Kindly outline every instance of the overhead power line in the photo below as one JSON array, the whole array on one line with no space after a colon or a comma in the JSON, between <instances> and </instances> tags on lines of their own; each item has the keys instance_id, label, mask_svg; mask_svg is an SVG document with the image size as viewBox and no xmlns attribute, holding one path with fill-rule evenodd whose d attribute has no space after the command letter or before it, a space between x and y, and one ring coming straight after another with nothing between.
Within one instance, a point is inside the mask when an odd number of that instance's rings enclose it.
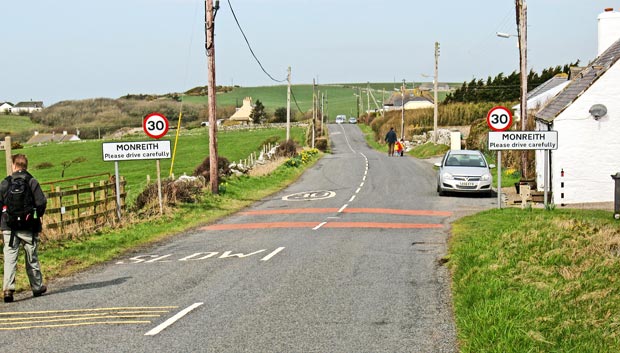
<instances>
[{"instance_id":1,"label":"overhead power line","mask_svg":"<svg viewBox=\"0 0 620 353\"><path fill-rule=\"evenodd\" d=\"M231 3L230 0L227 1L231 10L231 12L240 31L244 38L249 50L256 61L264 73L272 80L276 82L284 82L288 80L286 78L281 80L276 79L270 74L265 69L260 61L255 54L249 42L247 37L244 32L238 20Z\"/></svg>"}]
</instances>

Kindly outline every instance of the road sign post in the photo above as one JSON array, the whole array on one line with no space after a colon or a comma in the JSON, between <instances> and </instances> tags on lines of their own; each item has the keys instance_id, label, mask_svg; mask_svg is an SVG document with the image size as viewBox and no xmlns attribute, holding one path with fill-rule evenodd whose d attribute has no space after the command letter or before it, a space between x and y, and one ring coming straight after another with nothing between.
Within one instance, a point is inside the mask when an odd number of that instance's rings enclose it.
<instances>
[{"instance_id":1,"label":"road sign post","mask_svg":"<svg viewBox=\"0 0 620 353\"><path fill-rule=\"evenodd\" d=\"M496 132L508 130L511 126L513 121L513 117L511 112L508 108L501 106L496 106L489 110L487 117L487 124L491 130ZM502 209L501 208L501 194L502 196L501 187L502 166L501 157L501 151L498 150L497 155L497 164L498 176L497 180L498 184L497 189L497 196L498 208Z\"/></svg>"},{"instance_id":2,"label":"road sign post","mask_svg":"<svg viewBox=\"0 0 620 353\"><path fill-rule=\"evenodd\" d=\"M544 203L546 209L548 205L549 163L549 151L557 149L558 145L558 131L492 131L488 133L488 150L498 150L498 157L501 150L545 150L544 167ZM502 185L498 184L498 191ZM498 169L498 174L502 171Z\"/></svg>"}]
</instances>

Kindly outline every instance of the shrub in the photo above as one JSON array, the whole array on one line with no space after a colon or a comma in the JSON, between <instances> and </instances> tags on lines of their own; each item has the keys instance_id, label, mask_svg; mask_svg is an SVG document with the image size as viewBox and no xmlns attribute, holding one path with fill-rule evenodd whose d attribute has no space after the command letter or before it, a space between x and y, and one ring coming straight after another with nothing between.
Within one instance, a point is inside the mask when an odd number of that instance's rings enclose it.
<instances>
[{"instance_id":1,"label":"shrub","mask_svg":"<svg viewBox=\"0 0 620 353\"><path fill-rule=\"evenodd\" d=\"M200 178L196 180L162 180L162 193L163 203L167 206L173 206L179 203L193 203L197 201L202 192L204 185L204 179ZM156 183L150 183L136 199L135 208L138 210L151 209L158 212L158 188Z\"/></svg>"},{"instance_id":2,"label":"shrub","mask_svg":"<svg viewBox=\"0 0 620 353\"><path fill-rule=\"evenodd\" d=\"M320 137L315 140L315 147L319 150L324 152L326 151L328 146L328 142L326 137Z\"/></svg>"},{"instance_id":3,"label":"shrub","mask_svg":"<svg viewBox=\"0 0 620 353\"><path fill-rule=\"evenodd\" d=\"M285 141L284 143L280 144L276 150L276 156L281 157L295 157L297 154L297 146L294 141L289 139L289 140Z\"/></svg>"},{"instance_id":4,"label":"shrub","mask_svg":"<svg viewBox=\"0 0 620 353\"><path fill-rule=\"evenodd\" d=\"M208 183L210 180L210 159L208 155L200 165L195 168L193 175L196 176L202 176ZM229 168L230 163L228 159L220 156L218 159L218 177L224 177L228 176L232 173Z\"/></svg>"}]
</instances>

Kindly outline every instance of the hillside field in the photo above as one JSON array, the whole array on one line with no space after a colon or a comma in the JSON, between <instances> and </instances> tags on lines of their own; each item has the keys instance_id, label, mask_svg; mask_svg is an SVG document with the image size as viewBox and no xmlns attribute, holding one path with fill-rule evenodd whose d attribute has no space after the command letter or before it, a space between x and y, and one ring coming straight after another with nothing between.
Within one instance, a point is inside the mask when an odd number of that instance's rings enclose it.
<instances>
[{"instance_id":1,"label":"hillside field","mask_svg":"<svg viewBox=\"0 0 620 353\"><path fill-rule=\"evenodd\" d=\"M235 106L240 107L245 97L251 97L253 102L259 99L270 113L281 107L286 107L287 85L278 85L276 86L244 87L235 87L232 91L224 93L217 93L217 106ZM356 94L360 94L360 90L365 91L368 85L367 83L346 83L342 84L316 85L316 92L325 95L326 113L333 122L336 115L357 116L357 99ZM312 107L313 85L292 85L292 94L296 99L291 98L291 111L299 115L303 112L309 111ZM369 83L378 108L371 96L370 101L371 109L381 108L383 99L388 99L394 89L394 83ZM182 100L193 103L207 104L207 96L184 96ZM368 103L367 93L362 92L363 110L367 109ZM447 92L439 92L438 97L440 101L444 100ZM398 81L395 88L400 89Z\"/></svg>"},{"instance_id":2,"label":"hillside field","mask_svg":"<svg viewBox=\"0 0 620 353\"><path fill-rule=\"evenodd\" d=\"M61 180L103 173L114 175L114 162L104 162L102 155L102 143L119 141L85 140L61 144L53 143L40 146L31 146L27 145L22 149L12 150L13 154L18 153L23 153L27 155L29 160L29 171L43 184L54 182L56 186L76 183L78 182L65 182ZM219 131L217 135L218 147L218 155L227 158L230 162L248 158L251 153L260 151L264 141L276 136L283 141L287 132L282 128L272 128L231 131ZM195 169L209 154L209 137L206 129L195 129L183 134L179 138L174 167L174 175L179 176L184 174L191 175ZM147 175L150 175L152 181L156 181L156 160L144 160L140 161L119 161L119 173L127 179L128 201L134 200L147 184ZM291 130L291 137L301 145L304 140L304 129L294 126ZM170 171L171 159L160 160L162 178L168 177ZM171 151L174 147L175 132L173 131L163 138L171 141ZM146 141L151 140L145 136L135 137L123 141ZM43 185L44 191L49 190L50 185ZM64 168L64 178L60 177ZM96 180L102 179L97 176Z\"/></svg>"}]
</instances>

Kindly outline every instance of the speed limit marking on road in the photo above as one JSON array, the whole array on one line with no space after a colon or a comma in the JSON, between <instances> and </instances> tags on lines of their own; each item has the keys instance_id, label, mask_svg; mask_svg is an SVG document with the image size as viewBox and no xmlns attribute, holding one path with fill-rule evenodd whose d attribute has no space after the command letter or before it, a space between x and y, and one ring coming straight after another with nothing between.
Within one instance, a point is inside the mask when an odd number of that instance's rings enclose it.
<instances>
[{"instance_id":1,"label":"speed limit marking on road","mask_svg":"<svg viewBox=\"0 0 620 353\"><path fill-rule=\"evenodd\" d=\"M153 138L158 139L166 135L168 131L169 127L169 123L166 117L162 114L155 112L146 116L143 121L143 129L145 133L149 136Z\"/></svg>"},{"instance_id":2,"label":"speed limit marking on road","mask_svg":"<svg viewBox=\"0 0 620 353\"><path fill-rule=\"evenodd\" d=\"M512 114L508 108L501 106L497 106L489 110L487 117L487 123L490 129L494 131L506 131L511 127L513 120Z\"/></svg>"}]
</instances>

